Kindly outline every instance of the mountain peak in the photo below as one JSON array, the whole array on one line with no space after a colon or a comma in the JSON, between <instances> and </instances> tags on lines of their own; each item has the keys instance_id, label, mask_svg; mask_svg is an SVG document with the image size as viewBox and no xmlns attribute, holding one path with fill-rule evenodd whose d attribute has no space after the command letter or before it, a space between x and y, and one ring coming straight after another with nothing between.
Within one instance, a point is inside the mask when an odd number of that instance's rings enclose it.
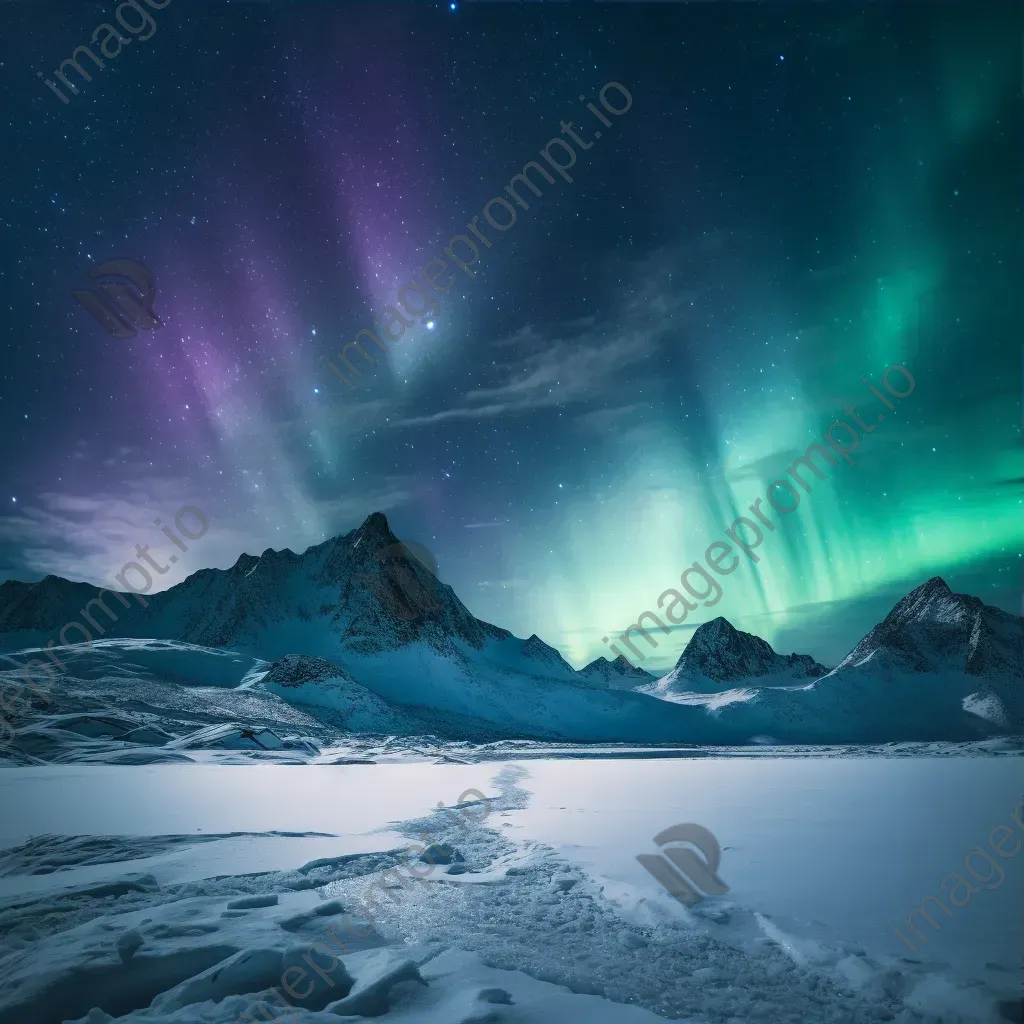
<instances>
[{"instance_id":1,"label":"mountain peak","mask_svg":"<svg viewBox=\"0 0 1024 1024\"><path fill-rule=\"evenodd\" d=\"M779 655L764 639L737 629L724 617L719 616L697 627L679 658L674 669L659 682L659 690L687 692L710 692L748 682L752 684L769 676L783 676L789 679L819 678L829 670L807 655Z\"/></svg>"},{"instance_id":2,"label":"mountain peak","mask_svg":"<svg viewBox=\"0 0 1024 1024\"><path fill-rule=\"evenodd\" d=\"M605 684L612 683L621 683L623 688L630 688L642 684L648 685L654 681L656 676L639 667L633 666L622 654L611 660L604 656L599 657L579 670L579 674L591 680Z\"/></svg>"},{"instance_id":3,"label":"mountain peak","mask_svg":"<svg viewBox=\"0 0 1024 1024\"><path fill-rule=\"evenodd\" d=\"M369 541L378 539L382 543L393 543L398 541L393 533L386 517L382 512L373 512L368 516L359 529L360 538L365 538Z\"/></svg>"},{"instance_id":4,"label":"mountain peak","mask_svg":"<svg viewBox=\"0 0 1024 1024\"><path fill-rule=\"evenodd\" d=\"M698 626L690 640L690 644L699 639L714 638L720 642L729 642L741 635L725 617L720 616Z\"/></svg>"},{"instance_id":5,"label":"mountain peak","mask_svg":"<svg viewBox=\"0 0 1024 1024\"><path fill-rule=\"evenodd\" d=\"M911 591L895 605L879 628L888 631L903 628L913 622L943 622L977 614L984 605L979 599L968 595L954 593L940 576L935 576Z\"/></svg>"},{"instance_id":6,"label":"mountain peak","mask_svg":"<svg viewBox=\"0 0 1024 1024\"><path fill-rule=\"evenodd\" d=\"M873 628L842 661L831 676L846 685L867 677L883 680L888 688L924 685L927 705L935 704L943 687L956 683L974 691L962 694L956 713L967 712L980 735L1013 721L1018 732L1024 715L1024 618L985 604L980 598L952 591L941 577L935 576L909 593L894 606L884 620Z\"/></svg>"},{"instance_id":7,"label":"mountain peak","mask_svg":"<svg viewBox=\"0 0 1024 1024\"><path fill-rule=\"evenodd\" d=\"M535 632L527 640L522 642L521 654L531 661L555 669L560 673L575 675L574 671L557 650L544 642Z\"/></svg>"}]
</instances>

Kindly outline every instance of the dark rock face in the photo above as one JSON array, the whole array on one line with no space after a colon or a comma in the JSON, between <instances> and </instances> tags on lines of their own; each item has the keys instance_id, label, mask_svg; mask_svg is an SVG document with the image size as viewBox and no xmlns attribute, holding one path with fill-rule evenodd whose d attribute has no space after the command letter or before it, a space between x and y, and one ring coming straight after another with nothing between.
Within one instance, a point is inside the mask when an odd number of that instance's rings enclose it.
<instances>
[{"instance_id":1,"label":"dark rock face","mask_svg":"<svg viewBox=\"0 0 1024 1024\"><path fill-rule=\"evenodd\" d=\"M26 631L45 631L51 633L58 644L57 633L66 625L77 620L90 627L89 618L83 618L82 611L89 602L97 599L98 588L85 583L77 583L49 574L42 580L33 584L10 580L0 583L0 633ZM110 612L114 612L114 619L123 616L134 616L141 606L133 596L102 591L102 601L110 611L105 614L99 602L88 610L98 619L99 627L92 625L91 634L94 638L102 634L99 629L110 621ZM83 642L86 638L78 629L70 629L66 638L68 643Z\"/></svg>"},{"instance_id":2,"label":"dark rock face","mask_svg":"<svg viewBox=\"0 0 1024 1024\"><path fill-rule=\"evenodd\" d=\"M719 617L698 627L677 662L675 668L657 683L658 690L665 692L713 692L738 686L763 684L769 680L778 685L812 680L825 675L829 670L807 655L796 654L780 655L764 640L756 636L736 629L725 618Z\"/></svg>"},{"instance_id":3,"label":"dark rock face","mask_svg":"<svg viewBox=\"0 0 1024 1024\"><path fill-rule=\"evenodd\" d=\"M442 845L434 844L425 849L419 856L419 861L430 864L439 865L448 865L464 862L465 858L460 852L450 845Z\"/></svg>"}]
</instances>

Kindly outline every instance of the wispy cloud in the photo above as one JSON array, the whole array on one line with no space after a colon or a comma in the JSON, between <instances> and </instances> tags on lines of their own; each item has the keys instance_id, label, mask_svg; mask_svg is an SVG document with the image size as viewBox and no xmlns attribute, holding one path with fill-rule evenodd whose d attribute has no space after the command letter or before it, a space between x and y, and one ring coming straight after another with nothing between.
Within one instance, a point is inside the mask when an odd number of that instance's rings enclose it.
<instances>
[{"instance_id":1,"label":"wispy cloud","mask_svg":"<svg viewBox=\"0 0 1024 1024\"><path fill-rule=\"evenodd\" d=\"M50 574L110 587L126 561L138 560L136 545L150 545L158 562L175 549L153 521L158 517L173 528L175 514L185 505L196 506L209 521L209 530L201 538L185 541L189 549L164 575L154 574L154 593L175 584L203 567L230 567L242 552L259 554L269 546L300 551L359 525L370 510L388 511L411 501L414 493L412 480L390 475L342 497L317 500L303 495L262 493L259 504L238 512L197 493L197 487L186 478L138 477L116 493L42 493L38 503L0 517L0 541L6 541L20 549L20 564L7 570L8 577L25 578ZM187 515L183 522L195 529L196 521ZM268 523L288 523L288 527L268 527Z\"/></svg>"},{"instance_id":2,"label":"wispy cloud","mask_svg":"<svg viewBox=\"0 0 1024 1024\"><path fill-rule=\"evenodd\" d=\"M136 560L135 545L150 543L171 546L153 522L158 517L173 527L175 513L185 505L194 505L210 519L209 500L198 498L188 480L152 477L127 481L120 492L83 494L43 492L36 504L21 506L18 512L0 517L0 541L8 541L20 549L22 567L26 572L13 575L53 574L104 585L111 585L112 578L127 560ZM204 563L195 563L186 569L184 558L181 565L160 579L161 586L178 581ZM194 528L196 520L188 519Z\"/></svg>"},{"instance_id":3,"label":"wispy cloud","mask_svg":"<svg viewBox=\"0 0 1024 1024\"><path fill-rule=\"evenodd\" d=\"M727 235L719 233L701 236L673 249L660 249L629 265L620 255L614 269L616 279L625 276L626 284L619 284L606 313L582 316L545 331L529 322L510 335L491 342L488 351L500 357L493 362L496 384L464 392L452 405L436 412L391 420L392 426L415 427L450 421L491 418L530 411L605 402L622 389L624 381L635 383L667 334L695 313L693 307L707 293L706 285L694 285L694 276L687 271L687 264L716 253L727 244Z\"/></svg>"},{"instance_id":4,"label":"wispy cloud","mask_svg":"<svg viewBox=\"0 0 1024 1024\"><path fill-rule=\"evenodd\" d=\"M485 418L538 409L557 407L600 399L614 384L624 369L649 357L655 350L650 332L632 330L608 341L589 333L543 341L530 327L519 333L520 344L543 344L544 348L526 354L505 381L494 387L480 388L464 393L459 405L431 414L397 420L395 426L419 426L451 420Z\"/></svg>"}]
</instances>

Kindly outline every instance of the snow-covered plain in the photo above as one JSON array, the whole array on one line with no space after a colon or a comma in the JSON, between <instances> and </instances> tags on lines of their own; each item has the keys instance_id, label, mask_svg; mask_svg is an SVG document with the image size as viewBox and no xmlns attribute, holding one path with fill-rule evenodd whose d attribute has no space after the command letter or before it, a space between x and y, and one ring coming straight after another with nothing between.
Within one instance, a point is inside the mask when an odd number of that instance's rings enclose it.
<instances>
[{"instance_id":1,"label":"snow-covered plain","mask_svg":"<svg viewBox=\"0 0 1024 1024\"><path fill-rule=\"evenodd\" d=\"M323 1024L377 1014L385 1024L637 1022L672 1018L705 1024L915 1021L980 1024L1019 1019L1024 851L1000 861L1006 877L995 890L979 882L967 905L953 910L913 953L891 932L951 872L1000 825L1011 826L1024 789L1020 756L959 756L956 747L935 748L943 757L743 756L576 758L535 752L530 759L477 760L487 751L452 745L452 763L436 763L438 749L412 763L305 766L168 764L133 767L58 765L0 768L0 1024L228 1022L274 1019ZM652 836L672 824L690 821L711 829L723 848L720 873L730 892L686 908L669 897L635 859L656 850ZM333 923L348 948L304 1008L257 1002ZM399 848L420 838L453 846L464 860L412 882ZM374 902L375 928L359 939L337 923L361 920L369 886L395 865L404 884ZM486 813L456 823L436 805L452 806L474 788L487 796Z\"/></svg>"}]
</instances>

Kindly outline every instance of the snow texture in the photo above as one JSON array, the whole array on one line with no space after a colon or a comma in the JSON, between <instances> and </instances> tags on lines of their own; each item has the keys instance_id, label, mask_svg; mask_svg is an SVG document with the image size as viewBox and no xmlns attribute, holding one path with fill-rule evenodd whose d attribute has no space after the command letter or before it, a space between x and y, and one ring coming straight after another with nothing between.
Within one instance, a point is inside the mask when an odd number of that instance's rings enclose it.
<instances>
[{"instance_id":1,"label":"snow texture","mask_svg":"<svg viewBox=\"0 0 1024 1024\"><path fill-rule=\"evenodd\" d=\"M386 1024L647 1024L666 1019L702 1024L777 1022L788 1024L997 1024L1021 1009L977 983L962 983L920 960L873 956L858 947L826 946L721 896L684 910L667 896L596 878L537 841L513 839L504 826L507 815L528 805L524 768L508 764L494 777L487 818L438 812L400 826L412 838L428 832L436 844L458 851L466 871L415 877L407 850L322 859L291 872L222 876L179 886L160 886L152 876L127 876L101 889L55 888L2 902L0 1024L230 1024L274 1020L321 1024L372 1018ZM66 839L59 861L95 864L105 848L117 859L129 839ZM31 870L43 851L34 857L8 850L3 863ZM375 892L372 921L362 910L367 892ZM182 837L152 837L154 852ZM384 888L379 880L387 874L400 881Z\"/></svg>"}]
</instances>

